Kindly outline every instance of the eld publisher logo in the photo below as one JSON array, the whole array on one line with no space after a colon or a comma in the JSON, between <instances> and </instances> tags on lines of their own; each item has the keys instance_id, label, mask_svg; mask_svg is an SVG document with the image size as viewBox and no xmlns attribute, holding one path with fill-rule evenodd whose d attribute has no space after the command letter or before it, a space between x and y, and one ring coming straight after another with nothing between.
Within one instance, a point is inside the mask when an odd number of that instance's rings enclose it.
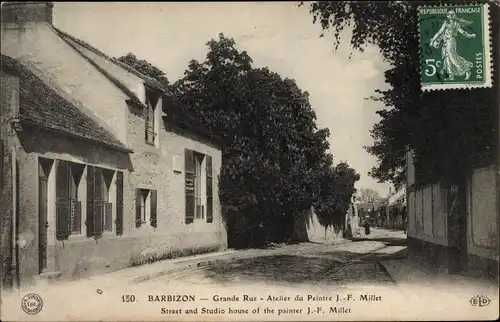
<instances>
[{"instance_id":1,"label":"eld publisher logo","mask_svg":"<svg viewBox=\"0 0 500 322\"><path fill-rule=\"evenodd\" d=\"M490 304L491 300L488 297L484 296L477 295L477 296L471 298L469 301L470 302L472 306L483 307L484 307Z\"/></svg>"}]
</instances>

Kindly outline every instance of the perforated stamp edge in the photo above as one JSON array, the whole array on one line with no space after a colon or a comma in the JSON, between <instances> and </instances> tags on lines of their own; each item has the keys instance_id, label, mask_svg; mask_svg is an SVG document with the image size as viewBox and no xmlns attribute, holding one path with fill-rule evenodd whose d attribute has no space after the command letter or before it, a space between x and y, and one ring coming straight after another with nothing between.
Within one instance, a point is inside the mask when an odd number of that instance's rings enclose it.
<instances>
[{"instance_id":1,"label":"perforated stamp edge","mask_svg":"<svg viewBox=\"0 0 500 322\"><path fill-rule=\"evenodd\" d=\"M463 90L479 88L490 88L494 85L492 81L493 75L492 35L491 18L488 3L479 3L475 4L447 4L438 6L434 5L425 6L420 6L417 8L419 17L418 28L419 50L419 71L421 79L421 88L423 92L446 90L456 89L457 90ZM484 62L485 81L481 84L462 82L464 83L444 84L424 84L421 76L423 72L421 61L422 57L421 47L422 48L420 33L420 8L454 8L467 6L471 5L479 5L483 7L482 13L483 15L483 26Z\"/></svg>"}]
</instances>

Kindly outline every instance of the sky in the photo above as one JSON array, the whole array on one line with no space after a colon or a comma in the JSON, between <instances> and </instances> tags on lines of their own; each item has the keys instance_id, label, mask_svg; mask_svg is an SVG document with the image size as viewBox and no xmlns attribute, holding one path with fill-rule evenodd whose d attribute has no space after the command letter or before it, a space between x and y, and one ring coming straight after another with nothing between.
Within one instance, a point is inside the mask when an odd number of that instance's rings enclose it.
<instances>
[{"instance_id":1,"label":"sky","mask_svg":"<svg viewBox=\"0 0 500 322\"><path fill-rule=\"evenodd\" d=\"M353 52L349 45L350 30L341 35L346 39L334 53L333 34L327 33L321 38L321 27L313 22L307 7L298 7L296 2L245 2L241 3L191 2L151 3L75 2L67 3L55 2L53 24L60 29L91 44L111 56L116 57L132 52L140 59L145 59L165 72L169 80L173 82L182 77L191 59L203 61L207 52L206 42L221 33L234 39L239 50L245 50L253 60L255 68L266 66L283 77L294 79L301 89L309 92L311 104L316 113L318 127L330 129L330 148L336 162L347 161L361 176L356 188L373 188L383 196L387 195L389 185L378 183L366 173L376 164L376 158L367 153L362 147L374 144L369 132L379 118L375 111L383 108L382 104L364 99L374 94L375 89L384 87L383 72L389 67L383 62L377 46L368 47L363 53Z\"/></svg>"}]
</instances>

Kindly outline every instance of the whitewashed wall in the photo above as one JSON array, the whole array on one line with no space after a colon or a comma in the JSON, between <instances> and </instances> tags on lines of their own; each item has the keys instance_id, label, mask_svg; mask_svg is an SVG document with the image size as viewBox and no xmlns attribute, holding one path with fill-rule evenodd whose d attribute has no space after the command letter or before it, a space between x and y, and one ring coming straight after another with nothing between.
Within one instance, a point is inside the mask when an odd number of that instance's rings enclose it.
<instances>
[{"instance_id":1,"label":"whitewashed wall","mask_svg":"<svg viewBox=\"0 0 500 322\"><path fill-rule=\"evenodd\" d=\"M473 254L498 261L499 252L498 247L498 234L500 210L499 204L500 192L498 178L495 167L491 166L486 168L475 169L469 178L468 182L467 199L467 215L468 237L468 251Z\"/></svg>"},{"instance_id":2,"label":"whitewashed wall","mask_svg":"<svg viewBox=\"0 0 500 322\"><path fill-rule=\"evenodd\" d=\"M500 209L500 183L494 166L474 170L467 180L467 226L468 252L478 256L499 261L498 236ZM447 191L440 182L432 185L428 185L416 190L409 189L408 196L408 236L437 244L448 245L447 236Z\"/></svg>"},{"instance_id":3,"label":"whitewashed wall","mask_svg":"<svg viewBox=\"0 0 500 322\"><path fill-rule=\"evenodd\" d=\"M440 182L432 185L428 185L416 190L409 189L407 209L408 211L408 236L430 242L446 246L447 242L446 199L446 190Z\"/></svg>"}]
</instances>

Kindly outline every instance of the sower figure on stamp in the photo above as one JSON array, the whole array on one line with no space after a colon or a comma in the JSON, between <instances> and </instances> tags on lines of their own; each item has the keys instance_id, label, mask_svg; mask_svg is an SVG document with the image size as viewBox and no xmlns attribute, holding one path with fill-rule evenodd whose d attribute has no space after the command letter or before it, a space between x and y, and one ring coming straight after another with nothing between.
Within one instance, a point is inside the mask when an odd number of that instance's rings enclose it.
<instances>
[{"instance_id":1,"label":"sower figure on stamp","mask_svg":"<svg viewBox=\"0 0 500 322\"><path fill-rule=\"evenodd\" d=\"M457 41L456 39L459 33L468 39L477 37L474 33L469 33L462 28L463 26L472 24L472 22L457 17L455 11L449 10L447 15L447 19L433 38L431 39L430 44L432 47L439 48L441 45L441 50L443 61L443 67L440 73L446 73L447 80L454 80L455 76L461 76L465 75L465 80L469 79L471 75L471 68L473 67L473 63L458 55L457 50Z\"/></svg>"}]
</instances>

